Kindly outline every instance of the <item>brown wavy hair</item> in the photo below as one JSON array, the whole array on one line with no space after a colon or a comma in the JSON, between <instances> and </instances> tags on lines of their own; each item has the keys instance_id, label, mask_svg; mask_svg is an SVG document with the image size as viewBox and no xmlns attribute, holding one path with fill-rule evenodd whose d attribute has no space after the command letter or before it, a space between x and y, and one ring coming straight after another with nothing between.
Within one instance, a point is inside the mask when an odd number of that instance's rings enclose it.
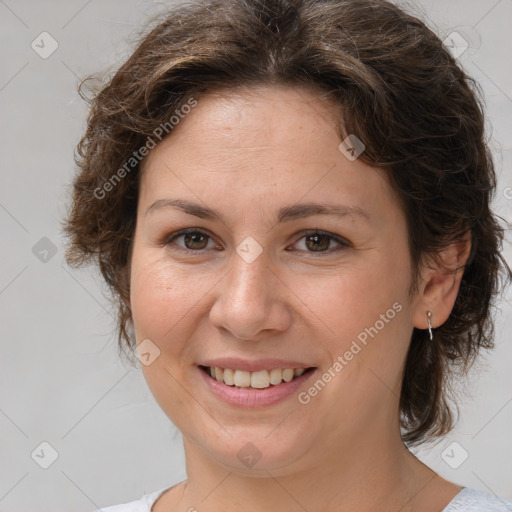
<instances>
[{"instance_id":1,"label":"brown wavy hair","mask_svg":"<svg viewBox=\"0 0 512 512\"><path fill-rule=\"evenodd\" d=\"M425 23L389 2L373 0L209 0L182 4L148 25L134 52L107 83L87 98L84 81L78 89L91 106L86 132L78 144L75 159L79 169L73 184L72 203L63 227L68 239L66 262L76 268L93 259L109 287L118 313L118 346L128 357L135 345L129 298L129 270L137 207L140 161L129 160L173 114L178 114L187 102L213 90L276 84L299 85L320 90L341 111L338 120L340 138L355 133L367 146L360 158L367 163L387 170L407 218L414 290L421 264L470 231L472 246L454 307L448 320L437 329L431 343L425 330L414 329L403 373L400 407L403 442L413 445L446 434L454 427L451 383L455 374L466 374L480 350L493 348L494 326L490 311L500 291L501 277L511 278L511 272L501 254L504 230L489 207L497 181L484 130L483 103L479 86L469 77Z\"/></svg>"}]
</instances>

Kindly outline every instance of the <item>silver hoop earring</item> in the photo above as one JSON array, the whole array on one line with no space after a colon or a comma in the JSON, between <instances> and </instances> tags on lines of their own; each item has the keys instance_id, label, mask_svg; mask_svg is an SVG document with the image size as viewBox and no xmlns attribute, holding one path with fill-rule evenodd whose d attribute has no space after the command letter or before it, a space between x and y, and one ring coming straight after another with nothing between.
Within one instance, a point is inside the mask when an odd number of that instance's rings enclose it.
<instances>
[{"instance_id":1,"label":"silver hoop earring","mask_svg":"<svg viewBox=\"0 0 512 512\"><path fill-rule=\"evenodd\" d=\"M431 311L427 311L428 329L431 342L433 340L433 336L431 320L432 315Z\"/></svg>"}]
</instances>

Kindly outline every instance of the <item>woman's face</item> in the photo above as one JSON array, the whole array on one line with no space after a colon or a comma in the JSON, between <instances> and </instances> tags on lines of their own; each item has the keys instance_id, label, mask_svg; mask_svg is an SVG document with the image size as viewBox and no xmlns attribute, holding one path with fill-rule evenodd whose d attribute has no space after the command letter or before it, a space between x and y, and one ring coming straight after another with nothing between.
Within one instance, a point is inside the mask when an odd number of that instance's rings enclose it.
<instances>
[{"instance_id":1,"label":"woman's face","mask_svg":"<svg viewBox=\"0 0 512 512\"><path fill-rule=\"evenodd\" d=\"M398 402L401 374L412 330L411 267L408 250L406 220L384 172L342 154L331 105L309 90L274 86L245 92L205 95L174 128L172 135L150 152L145 161L141 183L131 269L131 304L144 375L158 403L182 433L187 447L233 471L245 473L273 470L273 476L316 466L364 443L380 443L396 438L398 431ZM228 385L211 378L201 367L213 365L228 371L216 373ZM291 368L307 370L289 382Z\"/></svg>"}]
</instances>

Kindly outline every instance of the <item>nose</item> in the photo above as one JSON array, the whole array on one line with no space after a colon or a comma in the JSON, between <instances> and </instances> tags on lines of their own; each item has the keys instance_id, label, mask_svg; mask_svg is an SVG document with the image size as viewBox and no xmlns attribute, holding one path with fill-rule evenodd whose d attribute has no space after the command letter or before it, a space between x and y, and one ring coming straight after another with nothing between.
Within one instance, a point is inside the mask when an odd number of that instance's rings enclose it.
<instances>
[{"instance_id":1,"label":"nose","mask_svg":"<svg viewBox=\"0 0 512 512\"><path fill-rule=\"evenodd\" d=\"M289 290L279 278L276 270L271 270L263 253L252 263L245 262L239 255L234 255L232 266L230 270L218 285L218 295L210 311L210 320L214 326L221 330L228 331L237 339L250 340L258 340L262 338L274 336L285 331L290 325L292 316L287 300L289 296Z\"/></svg>"}]
</instances>

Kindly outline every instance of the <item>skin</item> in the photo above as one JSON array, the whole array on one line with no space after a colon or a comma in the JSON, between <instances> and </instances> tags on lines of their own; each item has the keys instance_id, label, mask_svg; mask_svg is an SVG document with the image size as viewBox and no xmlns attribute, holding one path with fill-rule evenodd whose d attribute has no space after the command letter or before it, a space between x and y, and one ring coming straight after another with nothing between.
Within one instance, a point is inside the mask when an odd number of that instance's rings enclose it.
<instances>
[{"instance_id":1,"label":"skin","mask_svg":"<svg viewBox=\"0 0 512 512\"><path fill-rule=\"evenodd\" d=\"M152 150L144 162L131 264L131 305L137 342L150 338L161 353L149 366L142 366L146 381L161 408L183 434L188 480L167 491L155 504L152 511L245 511L278 510L315 512L388 510L441 511L460 489L425 466L406 449L400 437L398 406L402 370L413 327L427 329L427 310L431 310L434 328L447 320L457 294L462 272L445 273L435 266L423 267L417 293L410 295L411 268L405 216L384 172L357 160L350 162L339 150L340 139L334 127L334 108L313 89L275 86L206 94L165 140ZM301 404L295 395L266 408L242 409L222 402L210 392L196 366L199 361L219 356L274 357L299 360L317 367L315 380L349 349L358 334L374 324L396 302L402 308L308 404ZM278 222L277 211L282 207L307 202L326 203L361 208L369 217L318 215ZM216 210L224 220L203 219L171 207L145 211L155 200L164 199L184 199ZM250 264L237 254L236 247L250 235L264 251ZM470 244L451 246L441 255L444 262L455 267L466 260ZM236 454L250 440L263 456L253 467L245 467ZM303 231L320 229L349 242L344 247L333 238L321 238L325 252L319 252ZM198 240L181 236L171 241L172 235L185 228L196 228L209 235ZM301 390L311 387L311 379Z\"/></svg>"}]
</instances>

